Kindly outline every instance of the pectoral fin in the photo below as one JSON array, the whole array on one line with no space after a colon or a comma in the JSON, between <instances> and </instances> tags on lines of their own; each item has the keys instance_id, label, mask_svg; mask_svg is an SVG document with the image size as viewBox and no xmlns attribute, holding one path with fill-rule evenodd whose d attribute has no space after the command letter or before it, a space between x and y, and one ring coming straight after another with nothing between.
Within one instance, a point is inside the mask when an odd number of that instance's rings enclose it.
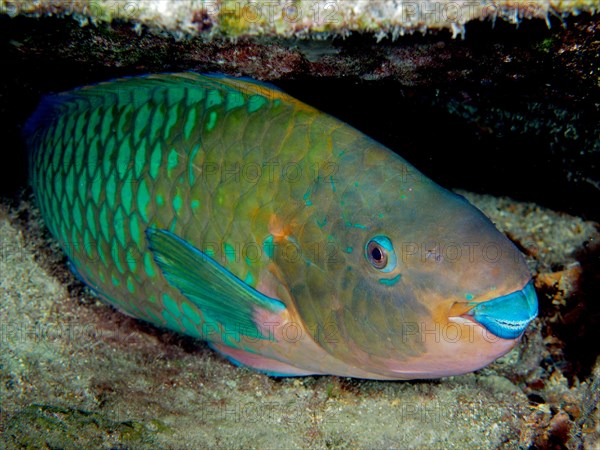
<instances>
[{"instance_id":1,"label":"pectoral fin","mask_svg":"<svg viewBox=\"0 0 600 450\"><path fill-rule=\"evenodd\" d=\"M202 311L205 316L231 330L241 330L242 334L256 338L269 339L254 321L255 314L261 310L274 314L279 314L285 311L285 305L278 300L266 296L246 284L206 254L169 231L161 229L148 229L146 233L151 251L166 280Z\"/></svg>"}]
</instances>

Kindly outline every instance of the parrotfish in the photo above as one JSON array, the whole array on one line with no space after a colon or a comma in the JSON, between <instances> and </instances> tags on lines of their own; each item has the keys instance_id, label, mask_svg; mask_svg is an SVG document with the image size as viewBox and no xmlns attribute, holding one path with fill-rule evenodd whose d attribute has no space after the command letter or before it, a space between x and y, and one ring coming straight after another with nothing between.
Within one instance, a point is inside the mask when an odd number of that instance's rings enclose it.
<instances>
[{"instance_id":1,"label":"parrotfish","mask_svg":"<svg viewBox=\"0 0 600 450\"><path fill-rule=\"evenodd\" d=\"M245 78L185 73L148 75L115 80L46 97L26 125L32 187L45 223L64 251L73 271L97 296L130 316L203 340L234 363L275 376L325 374L372 379L434 378L464 373L481 368L512 349L537 313L537 301L529 270L515 245L493 226L491 221L462 197L438 186L399 156L352 127L297 100L272 86Z\"/></svg>"}]
</instances>

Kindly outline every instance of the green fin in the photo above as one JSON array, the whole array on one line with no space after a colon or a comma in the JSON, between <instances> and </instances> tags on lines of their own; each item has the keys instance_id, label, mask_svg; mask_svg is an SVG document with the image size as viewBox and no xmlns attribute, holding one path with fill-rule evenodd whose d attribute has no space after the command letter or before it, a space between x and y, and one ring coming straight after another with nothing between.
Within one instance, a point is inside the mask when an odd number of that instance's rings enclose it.
<instances>
[{"instance_id":1,"label":"green fin","mask_svg":"<svg viewBox=\"0 0 600 450\"><path fill-rule=\"evenodd\" d=\"M203 252L167 230L150 228L146 230L151 251L166 280L201 310L206 317L222 324L226 329L237 330L246 335L268 339L269 337L262 334L253 319L256 308L262 308L273 313L280 313L285 309L285 305L277 300L264 295L246 284Z\"/></svg>"}]
</instances>

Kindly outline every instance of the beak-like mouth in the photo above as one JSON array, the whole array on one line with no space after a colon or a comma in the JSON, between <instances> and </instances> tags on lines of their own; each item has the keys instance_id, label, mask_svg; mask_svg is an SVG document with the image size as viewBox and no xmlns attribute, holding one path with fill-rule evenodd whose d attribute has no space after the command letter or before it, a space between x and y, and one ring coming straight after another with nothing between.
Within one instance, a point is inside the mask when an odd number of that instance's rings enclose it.
<instances>
[{"instance_id":1,"label":"beak-like mouth","mask_svg":"<svg viewBox=\"0 0 600 450\"><path fill-rule=\"evenodd\" d=\"M452 305L450 312L450 317L463 317L476 322L498 337L505 339L515 339L521 335L533 319L537 316L538 310L537 296L531 279L521 290L487 301L479 303L475 302L458 302Z\"/></svg>"}]
</instances>

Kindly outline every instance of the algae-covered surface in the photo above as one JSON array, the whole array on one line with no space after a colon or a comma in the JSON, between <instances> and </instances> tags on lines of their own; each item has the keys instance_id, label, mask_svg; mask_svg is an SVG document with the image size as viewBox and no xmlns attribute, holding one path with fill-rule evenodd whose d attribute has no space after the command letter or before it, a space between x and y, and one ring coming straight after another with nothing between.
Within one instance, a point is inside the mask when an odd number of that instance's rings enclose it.
<instances>
[{"instance_id":1,"label":"algae-covered surface","mask_svg":"<svg viewBox=\"0 0 600 450\"><path fill-rule=\"evenodd\" d=\"M496 0L490 1L452 0L237 0L82 0L75 1L56 0L0 0L0 11L13 16L24 15L28 16L73 15L83 24L125 20L133 22L139 26L146 25L156 31L164 30L181 35L195 35L199 33L237 37L243 35L267 35L290 36L321 34L325 33L347 35L354 31L376 33L380 39L387 35L398 36L415 31L425 31L429 29L450 29L455 36L464 33L463 25L471 20L497 19L517 23L523 19L540 18L547 19L553 15L557 16L596 11L599 7L597 0Z\"/></svg>"},{"instance_id":2,"label":"algae-covered surface","mask_svg":"<svg viewBox=\"0 0 600 450\"><path fill-rule=\"evenodd\" d=\"M18 204L0 208L0 301L2 350L0 354L3 444L8 448L197 448L209 447L310 448L465 448L546 448L597 448L600 436L598 411L600 365L595 364L598 310L588 296L597 295L599 280L592 263L597 263L600 236L598 224L511 199L462 193L491 217L525 252L539 292L540 316L528 330L517 348L501 359L476 373L433 381L381 382L324 376L278 379L233 366L212 352L202 342L163 331L129 318L96 300L67 270L61 253L41 226L39 213L25 193Z\"/></svg>"}]
</instances>

